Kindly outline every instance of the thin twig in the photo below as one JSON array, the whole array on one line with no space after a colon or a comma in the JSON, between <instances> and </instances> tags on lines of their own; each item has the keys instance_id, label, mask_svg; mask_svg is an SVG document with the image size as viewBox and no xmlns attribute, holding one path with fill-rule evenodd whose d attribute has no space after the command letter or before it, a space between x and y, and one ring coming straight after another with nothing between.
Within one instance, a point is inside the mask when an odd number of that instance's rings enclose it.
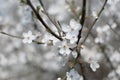
<instances>
[{"instance_id":1,"label":"thin twig","mask_svg":"<svg viewBox=\"0 0 120 80\"><path fill-rule=\"evenodd\" d=\"M85 37L81 43L80 45L84 44L84 43L86 40L91 30L97 21L103 11L105 7L105 5L106 5L108 0L105 0L105 1L99 13L98 12L98 17L94 20L93 24L89 27Z\"/></svg>"},{"instance_id":2,"label":"thin twig","mask_svg":"<svg viewBox=\"0 0 120 80\"><path fill-rule=\"evenodd\" d=\"M118 38L120 38L120 34L115 31L111 26L112 25L108 24L110 29L112 29L110 30L114 32L114 34L116 34Z\"/></svg>"},{"instance_id":3,"label":"thin twig","mask_svg":"<svg viewBox=\"0 0 120 80\"><path fill-rule=\"evenodd\" d=\"M43 0L39 0L39 2L41 5L44 11L44 12L49 19L55 26L56 28L57 25L55 23L48 14L46 10L42 1Z\"/></svg>"},{"instance_id":4,"label":"thin twig","mask_svg":"<svg viewBox=\"0 0 120 80\"><path fill-rule=\"evenodd\" d=\"M38 27L38 26L35 21L34 16L34 12L31 12L32 16L33 25L34 29L41 32L39 28Z\"/></svg>"},{"instance_id":5,"label":"thin twig","mask_svg":"<svg viewBox=\"0 0 120 80\"><path fill-rule=\"evenodd\" d=\"M25 39L23 37L12 35L4 32L0 32L1 34L6 35L10 37L20 39ZM44 44L44 43L36 41L37 40L33 40L33 42L35 42L37 44Z\"/></svg>"},{"instance_id":6,"label":"thin twig","mask_svg":"<svg viewBox=\"0 0 120 80\"><path fill-rule=\"evenodd\" d=\"M41 5L44 11L44 12L51 22L56 26L56 25L48 14L46 10L42 1L43 0L39 0L39 2Z\"/></svg>"},{"instance_id":7,"label":"thin twig","mask_svg":"<svg viewBox=\"0 0 120 80\"><path fill-rule=\"evenodd\" d=\"M62 38L57 35L57 34L52 31L44 21L37 11L36 10L32 4L30 0L27 0L27 3L31 8L35 14L36 16L39 20L50 33L55 37L61 41L64 40Z\"/></svg>"},{"instance_id":8,"label":"thin twig","mask_svg":"<svg viewBox=\"0 0 120 80\"><path fill-rule=\"evenodd\" d=\"M4 32L0 32L2 34L9 36L14 38L23 39L23 37L12 35Z\"/></svg>"},{"instance_id":9,"label":"thin twig","mask_svg":"<svg viewBox=\"0 0 120 80\"><path fill-rule=\"evenodd\" d=\"M58 31L58 32L60 36L60 31L61 31L56 23L56 22L53 21L47 12L43 3L42 0L39 0L39 2L41 5L44 11L44 12L53 25L55 26ZM55 21L56 21L56 20L55 19Z\"/></svg>"}]
</instances>

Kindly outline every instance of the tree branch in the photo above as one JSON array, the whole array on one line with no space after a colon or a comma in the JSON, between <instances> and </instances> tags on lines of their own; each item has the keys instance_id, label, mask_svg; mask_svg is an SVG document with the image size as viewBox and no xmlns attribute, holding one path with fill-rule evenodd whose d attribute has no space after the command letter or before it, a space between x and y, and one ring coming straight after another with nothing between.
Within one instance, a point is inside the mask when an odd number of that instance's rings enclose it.
<instances>
[{"instance_id":1,"label":"tree branch","mask_svg":"<svg viewBox=\"0 0 120 80\"><path fill-rule=\"evenodd\" d=\"M93 24L89 27L85 37L81 43L80 45L84 44L84 43L86 40L91 30L97 21L103 11L105 7L105 5L106 5L108 0L105 0L105 1L99 13L98 12L98 17L94 20Z\"/></svg>"},{"instance_id":2,"label":"tree branch","mask_svg":"<svg viewBox=\"0 0 120 80\"><path fill-rule=\"evenodd\" d=\"M19 39L25 39L23 37L12 35L4 32L0 32L0 33L8 36L11 37ZM37 44L44 44L44 43L36 41L37 40L33 40L33 42L35 42Z\"/></svg>"},{"instance_id":3,"label":"tree branch","mask_svg":"<svg viewBox=\"0 0 120 80\"><path fill-rule=\"evenodd\" d=\"M80 40L83 27L85 21L86 11L86 0L83 0L82 12L82 16L80 22L82 26L82 27L79 31L77 43L78 44Z\"/></svg>"},{"instance_id":4,"label":"tree branch","mask_svg":"<svg viewBox=\"0 0 120 80\"><path fill-rule=\"evenodd\" d=\"M60 27L56 24L57 23L53 21L47 12L42 1L43 0L39 0L39 2L41 5L44 11L44 12L53 25L55 26L58 31L58 32L60 36L60 30L61 32ZM55 19L55 21L56 21L56 20Z\"/></svg>"},{"instance_id":5,"label":"tree branch","mask_svg":"<svg viewBox=\"0 0 120 80\"><path fill-rule=\"evenodd\" d=\"M37 11L35 9L30 0L27 0L27 3L31 8L35 14L38 19L44 26L52 35L61 41L63 40L63 39L53 32L44 21Z\"/></svg>"}]
</instances>

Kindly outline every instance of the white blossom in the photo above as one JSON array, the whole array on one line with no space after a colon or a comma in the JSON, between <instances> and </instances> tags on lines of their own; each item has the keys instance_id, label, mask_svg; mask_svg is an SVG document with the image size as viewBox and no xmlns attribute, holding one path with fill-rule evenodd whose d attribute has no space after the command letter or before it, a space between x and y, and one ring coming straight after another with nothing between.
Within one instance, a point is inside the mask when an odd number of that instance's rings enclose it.
<instances>
[{"instance_id":1,"label":"white blossom","mask_svg":"<svg viewBox=\"0 0 120 80\"><path fill-rule=\"evenodd\" d=\"M24 36L23 43L32 43L33 40L35 40L36 36L31 33L33 32L29 31L27 32L29 33L23 33L23 38Z\"/></svg>"},{"instance_id":2,"label":"white blossom","mask_svg":"<svg viewBox=\"0 0 120 80\"><path fill-rule=\"evenodd\" d=\"M65 80L83 80L83 77L79 75L77 71L74 70L76 69L71 69L70 72L66 72L67 79Z\"/></svg>"},{"instance_id":3,"label":"white blossom","mask_svg":"<svg viewBox=\"0 0 120 80\"><path fill-rule=\"evenodd\" d=\"M77 52L76 51L72 51L72 55L75 59L77 56Z\"/></svg>"},{"instance_id":4,"label":"white blossom","mask_svg":"<svg viewBox=\"0 0 120 80\"><path fill-rule=\"evenodd\" d=\"M69 39L71 44L75 43L78 39L77 35L73 32L68 32L70 33L66 33L66 37L65 35L66 39Z\"/></svg>"},{"instance_id":5,"label":"white blossom","mask_svg":"<svg viewBox=\"0 0 120 80\"><path fill-rule=\"evenodd\" d=\"M69 26L65 25L67 26L64 25L62 28L62 29L66 34L65 38L70 40L71 45L72 44L74 43L78 40L78 36L77 38L80 28L81 30L81 25L73 19L71 19L70 22Z\"/></svg>"},{"instance_id":6,"label":"white blossom","mask_svg":"<svg viewBox=\"0 0 120 80\"><path fill-rule=\"evenodd\" d=\"M70 20L70 25L69 23L71 30L77 30L81 29L81 25L76 21L73 19Z\"/></svg>"},{"instance_id":7,"label":"white blossom","mask_svg":"<svg viewBox=\"0 0 120 80\"><path fill-rule=\"evenodd\" d=\"M49 33L46 33L43 37L43 39L41 40L44 44L44 46L47 46L49 44L55 45L58 41L58 39L53 36Z\"/></svg>"},{"instance_id":8,"label":"white blossom","mask_svg":"<svg viewBox=\"0 0 120 80\"><path fill-rule=\"evenodd\" d=\"M66 40L65 39L62 43L62 45L58 47L60 48L59 53L64 56L69 55L71 52L71 50L70 50Z\"/></svg>"},{"instance_id":9,"label":"white blossom","mask_svg":"<svg viewBox=\"0 0 120 80\"><path fill-rule=\"evenodd\" d=\"M69 26L62 26L62 29L64 32L72 32L73 31L77 33L83 27L76 21L73 19L70 20ZM77 32L76 31L77 31Z\"/></svg>"},{"instance_id":10,"label":"white blossom","mask_svg":"<svg viewBox=\"0 0 120 80\"><path fill-rule=\"evenodd\" d=\"M114 54L111 55L110 60L116 63L116 62L119 63L120 63L120 52L119 54L116 50L114 53Z\"/></svg>"},{"instance_id":11,"label":"white blossom","mask_svg":"<svg viewBox=\"0 0 120 80\"><path fill-rule=\"evenodd\" d=\"M93 69L91 70L95 72L100 66L97 62L92 60L90 63L90 68Z\"/></svg>"}]
</instances>

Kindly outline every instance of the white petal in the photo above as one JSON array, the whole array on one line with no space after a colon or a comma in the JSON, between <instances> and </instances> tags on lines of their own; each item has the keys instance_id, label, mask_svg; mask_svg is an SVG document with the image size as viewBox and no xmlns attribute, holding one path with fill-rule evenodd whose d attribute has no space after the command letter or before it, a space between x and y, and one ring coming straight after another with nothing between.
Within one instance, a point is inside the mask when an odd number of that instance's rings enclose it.
<instances>
[{"instance_id":1,"label":"white petal","mask_svg":"<svg viewBox=\"0 0 120 80\"><path fill-rule=\"evenodd\" d=\"M71 30L69 26L67 25L62 25L62 30L65 32L70 32Z\"/></svg>"},{"instance_id":2,"label":"white petal","mask_svg":"<svg viewBox=\"0 0 120 80\"><path fill-rule=\"evenodd\" d=\"M32 40L28 40L28 43L32 43Z\"/></svg>"},{"instance_id":3,"label":"white petal","mask_svg":"<svg viewBox=\"0 0 120 80\"><path fill-rule=\"evenodd\" d=\"M36 36L32 35L30 38L31 40L35 40Z\"/></svg>"},{"instance_id":4,"label":"white petal","mask_svg":"<svg viewBox=\"0 0 120 80\"><path fill-rule=\"evenodd\" d=\"M70 72L66 72L67 80L81 80L82 79L80 75L79 76L78 72L73 69L71 69Z\"/></svg>"},{"instance_id":5,"label":"white petal","mask_svg":"<svg viewBox=\"0 0 120 80\"><path fill-rule=\"evenodd\" d=\"M73 29L76 24L76 21L73 19L70 20L70 25Z\"/></svg>"},{"instance_id":6,"label":"white petal","mask_svg":"<svg viewBox=\"0 0 120 80\"><path fill-rule=\"evenodd\" d=\"M32 35L32 32L30 31L28 31L28 35Z\"/></svg>"},{"instance_id":7,"label":"white petal","mask_svg":"<svg viewBox=\"0 0 120 80\"><path fill-rule=\"evenodd\" d=\"M90 64L90 68L93 69L91 70L95 72L96 70L96 68L94 64Z\"/></svg>"},{"instance_id":8,"label":"white petal","mask_svg":"<svg viewBox=\"0 0 120 80\"><path fill-rule=\"evenodd\" d=\"M71 40L70 41L71 44L75 43L78 39L77 36L72 36Z\"/></svg>"},{"instance_id":9,"label":"white petal","mask_svg":"<svg viewBox=\"0 0 120 80\"><path fill-rule=\"evenodd\" d=\"M95 73L96 69L97 68L92 68L92 72L93 70Z\"/></svg>"},{"instance_id":10,"label":"white petal","mask_svg":"<svg viewBox=\"0 0 120 80\"><path fill-rule=\"evenodd\" d=\"M95 63L96 68L99 68L101 66L97 63Z\"/></svg>"},{"instance_id":11,"label":"white petal","mask_svg":"<svg viewBox=\"0 0 120 80\"><path fill-rule=\"evenodd\" d=\"M71 19L70 22L71 29L72 27L75 31L76 30L79 29L77 30L81 29L82 26L77 22L73 19Z\"/></svg>"},{"instance_id":12,"label":"white petal","mask_svg":"<svg viewBox=\"0 0 120 80\"><path fill-rule=\"evenodd\" d=\"M68 56L71 52L69 48L67 50L66 48L66 53Z\"/></svg>"},{"instance_id":13,"label":"white petal","mask_svg":"<svg viewBox=\"0 0 120 80\"><path fill-rule=\"evenodd\" d=\"M27 39L23 39L23 43L27 43L28 40Z\"/></svg>"},{"instance_id":14,"label":"white petal","mask_svg":"<svg viewBox=\"0 0 120 80\"><path fill-rule=\"evenodd\" d=\"M71 39L72 37L71 38L71 33L66 33L65 39L66 38L67 39Z\"/></svg>"},{"instance_id":15,"label":"white petal","mask_svg":"<svg viewBox=\"0 0 120 80\"><path fill-rule=\"evenodd\" d=\"M73 51L72 54L75 59L77 56L77 52L75 51Z\"/></svg>"},{"instance_id":16,"label":"white petal","mask_svg":"<svg viewBox=\"0 0 120 80\"><path fill-rule=\"evenodd\" d=\"M65 51L64 48L60 48L59 53L63 55Z\"/></svg>"},{"instance_id":17,"label":"white petal","mask_svg":"<svg viewBox=\"0 0 120 80\"><path fill-rule=\"evenodd\" d=\"M27 33L23 33L23 37L25 38L29 36L28 35Z\"/></svg>"}]
</instances>

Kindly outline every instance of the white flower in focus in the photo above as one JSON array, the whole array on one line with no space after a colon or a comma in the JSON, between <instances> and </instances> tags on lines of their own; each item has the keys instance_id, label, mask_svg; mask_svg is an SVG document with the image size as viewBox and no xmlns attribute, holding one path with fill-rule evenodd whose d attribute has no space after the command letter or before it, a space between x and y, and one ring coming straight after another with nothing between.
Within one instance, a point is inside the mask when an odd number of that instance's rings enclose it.
<instances>
[{"instance_id":1,"label":"white flower in focus","mask_svg":"<svg viewBox=\"0 0 120 80\"><path fill-rule=\"evenodd\" d=\"M62 26L62 29L66 34L65 38L70 40L71 45L72 44L74 43L78 40L77 36L79 32L79 30L80 30L82 26L77 22L73 19L71 19L70 22L69 26Z\"/></svg>"},{"instance_id":2,"label":"white flower in focus","mask_svg":"<svg viewBox=\"0 0 120 80\"><path fill-rule=\"evenodd\" d=\"M67 40L63 41L61 46L58 47L60 48L59 53L64 56L69 55L71 51L70 50L68 44L67 46L67 41L65 41Z\"/></svg>"},{"instance_id":3,"label":"white flower in focus","mask_svg":"<svg viewBox=\"0 0 120 80\"><path fill-rule=\"evenodd\" d=\"M67 79L65 80L83 80L83 77L79 75L77 71L74 70L76 69L72 69L72 70L69 71L71 72L66 72Z\"/></svg>"},{"instance_id":4,"label":"white flower in focus","mask_svg":"<svg viewBox=\"0 0 120 80\"><path fill-rule=\"evenodd\" d=\"M33 32L29 31L27 32L29 33L23 33L23 38L24 36L23 43L32 43L33 40L35 40L36 36L31 33Z\"/></svg>"},{"instance_id":5,"label":"white flower in focus","mask_svg":"<svg viewBox=\"0 0 120 80\"><path fill-rule=\"evenodd\" d=\"M93 69L91 70L95 72L100 66L96 61L91 61L90 66L90 68Z\"/></svg>"}]
</instances>

